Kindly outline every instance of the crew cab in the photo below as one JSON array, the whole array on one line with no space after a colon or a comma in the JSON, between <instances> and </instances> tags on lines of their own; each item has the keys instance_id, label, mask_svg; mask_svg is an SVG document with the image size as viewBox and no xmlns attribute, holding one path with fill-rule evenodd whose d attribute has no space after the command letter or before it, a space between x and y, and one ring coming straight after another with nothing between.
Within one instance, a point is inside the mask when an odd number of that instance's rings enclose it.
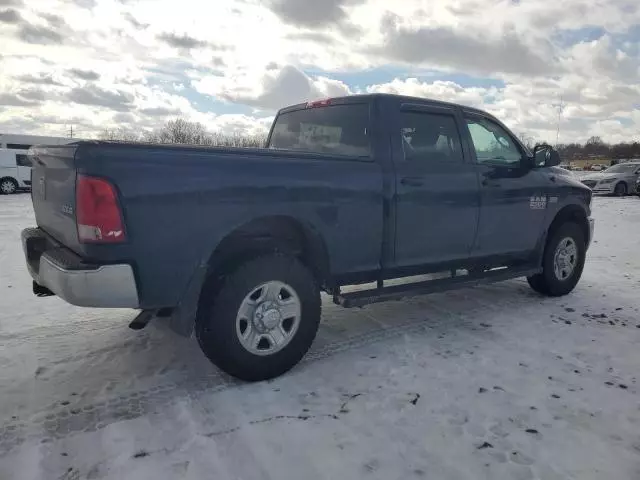
<instances>
[{"instance_id":1,"label":"crew cab","mask_svg":"<svg viewBox=\"0 0 640 480\"><path fill-rule=\"evenodd\" d=\"M328 293L337 304L348 307L525 276L534 291L556 297L570 293L580 279L594 226L590 214L592 191L561 169L557 152L544 144L531 152L495 117L477 109L433 100L381 94L317 100L284 108L276 115L265 148L253 149L85 141L70 145L30 149L33 172L32 198L37 226L21 232L26 261L37 296L57 295L71 304L88 307L123 307L141 310L130 326L138 329L157 316L167 316L175 332L196 337L206 356L227 373L249 381L268 379L286 372L304 356L314 339L320 321L321 291ZM396 285L385 284L390 279L439 272L438 278ZM342 286L369 283L376 286L346 293Z\"/></svg>"}]
</instances>

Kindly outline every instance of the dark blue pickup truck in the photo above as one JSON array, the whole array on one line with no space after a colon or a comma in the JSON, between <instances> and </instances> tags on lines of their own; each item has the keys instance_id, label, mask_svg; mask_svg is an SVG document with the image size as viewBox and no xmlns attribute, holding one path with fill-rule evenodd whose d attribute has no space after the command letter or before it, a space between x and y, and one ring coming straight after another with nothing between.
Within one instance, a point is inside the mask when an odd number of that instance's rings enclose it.
<instances>
[{"instance_id":1,"label":"dark blue pickup truck","mask_svg":"<svg viewBox=\"0 0 640 480\"><path fill-rule=\"evenodd\" d=\"M152 317L167 316L173 329L184 335L195 334L205 354L224 371L246 380L268 379L287 371L303 357L316 335L321 313L320 291L333 295L334 302L348 307L525 276L532 288L543 295L567 295L579 281L594 227L590 217L591 191L558 167L559 155L547 145L530 152L499 120L477 109L431 100L389 95L364 95L310 102L285 108L276 115L265 149L246 149L84 141L66 146L32 148L32 199L38 228L23 230L22 241L35 295L57 295L73 305L92 307L125 307L142 310L130 326L141 329ZM390 286L384 283L389 279L445 271L437 279ZM348 293L340 291L344 285L375 283L374 288Z\"/></svg>"}]
</instances>

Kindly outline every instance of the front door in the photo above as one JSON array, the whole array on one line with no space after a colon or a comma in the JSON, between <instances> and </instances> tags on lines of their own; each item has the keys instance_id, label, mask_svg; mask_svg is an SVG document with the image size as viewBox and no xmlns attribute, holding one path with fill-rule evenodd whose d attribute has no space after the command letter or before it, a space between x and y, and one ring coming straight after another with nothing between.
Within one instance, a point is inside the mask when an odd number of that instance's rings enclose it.
<instances>
[{"instance_id":1,"label":"front door","mask_svg":"<svg viewBox=\"0 0 640 480\"><path fill-rule=\"evenodd\" d=\"M396 183L396 216L395 267L414 266L467 259L475 236L479 212L479 193L475 167L463 153L460 132L463 127L459 113L450 108L419 106L403 107L399 113L401 131L397 138L402 145L397 149L401 152L395 155Z\"/></svg>"},{"instance_id":2,"label":"front door","mask_svg":"<svg viewBox=\"0 0 640 480\"><path fill-rule=\"evenodd\" d=\"M477 114L465 113L465 121L477 167L481 194L480 217L477 236L473 251L474 257L510 254L525 254L535 249L544 220L548 198L547 194L549 186L547 177L538 170L531 168L526 152L507 130L492 119Z\"/></svg>"}]
</instances>

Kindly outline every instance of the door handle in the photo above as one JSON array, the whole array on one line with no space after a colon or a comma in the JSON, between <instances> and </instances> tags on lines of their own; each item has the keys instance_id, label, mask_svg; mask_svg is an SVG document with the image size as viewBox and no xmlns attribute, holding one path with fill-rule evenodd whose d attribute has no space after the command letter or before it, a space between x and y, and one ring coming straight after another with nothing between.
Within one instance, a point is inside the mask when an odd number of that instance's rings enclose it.
<instances>
[{"instance_id":1,"label":"door handle","mask_svg":"<svg viewBox=\"0 0 640 480\"><path fill-rule=\"evenodd\" d=\"M401 185L412 186L422 186L424 183L423 179L418 177L403 177L400 181Z\"/></svg>"}]
</instances>

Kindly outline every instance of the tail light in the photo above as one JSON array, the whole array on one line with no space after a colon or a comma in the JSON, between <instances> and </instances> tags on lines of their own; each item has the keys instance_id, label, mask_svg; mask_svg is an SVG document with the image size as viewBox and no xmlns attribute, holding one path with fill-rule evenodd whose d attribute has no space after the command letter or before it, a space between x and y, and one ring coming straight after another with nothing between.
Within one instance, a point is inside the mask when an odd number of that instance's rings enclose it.
<instances>
[{"instance_id":1,"label":"tail light","mask_svg":"<svg viewBox=\"0 0 640 480\"><path fill-rule=\"evenodd\" d=\"M78 175L76 182L76 219L79 241L83 243L120 243L126 241L122 214L115 189L111 183L104 179L82 175Z\"/></svg>"}]
</instances>

